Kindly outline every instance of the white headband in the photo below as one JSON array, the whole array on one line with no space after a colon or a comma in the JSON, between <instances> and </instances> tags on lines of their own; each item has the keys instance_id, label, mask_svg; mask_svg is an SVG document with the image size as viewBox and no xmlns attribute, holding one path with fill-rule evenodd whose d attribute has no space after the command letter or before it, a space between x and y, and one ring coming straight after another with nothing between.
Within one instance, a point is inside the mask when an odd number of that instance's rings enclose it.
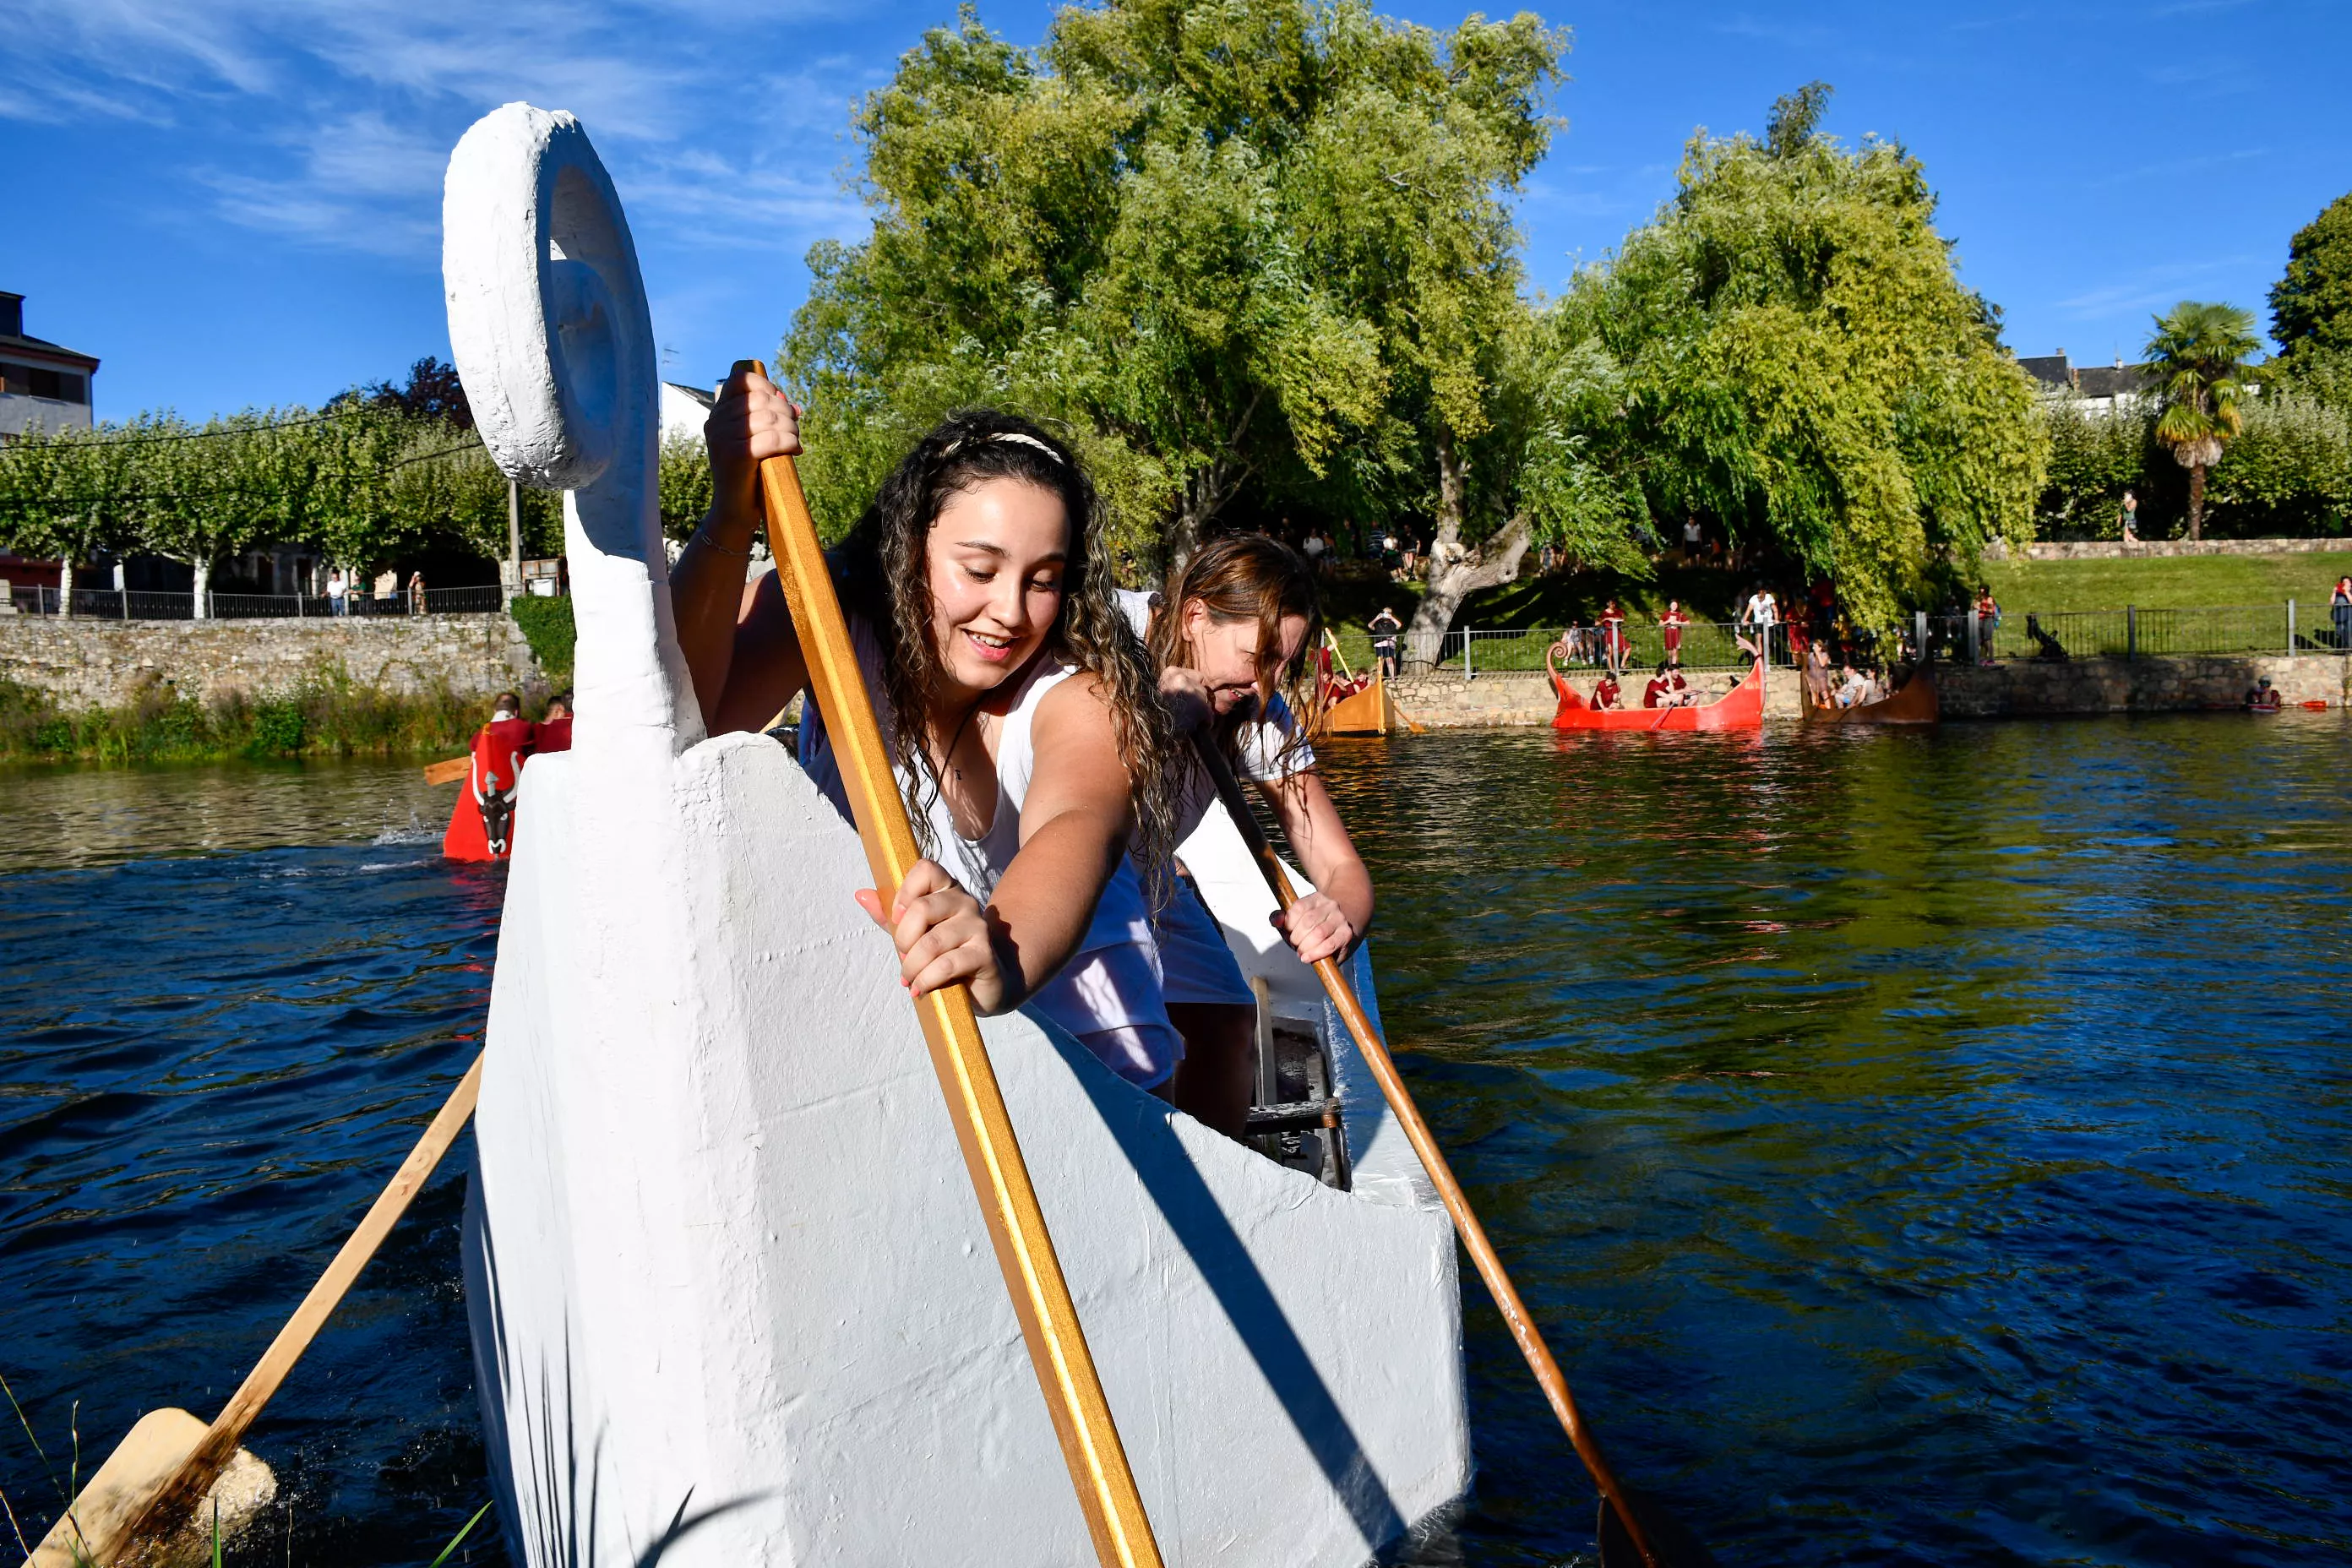
<instances>
[{"instance_id":1,"label":"white headband","mask_svg":"<svg viewBox=\"0 0 2352 1568\"><path fill-rule=\"evenodd\" d=\"M994 434L983 438L995 443L1015 442L1034 447L1058 464L1064 462L1061 455L1046 443L1035 437L1022 432L1007 431ZM966 444L961 439L947 448L942 457L951 457Z\"/></svg>"}]
</instances>

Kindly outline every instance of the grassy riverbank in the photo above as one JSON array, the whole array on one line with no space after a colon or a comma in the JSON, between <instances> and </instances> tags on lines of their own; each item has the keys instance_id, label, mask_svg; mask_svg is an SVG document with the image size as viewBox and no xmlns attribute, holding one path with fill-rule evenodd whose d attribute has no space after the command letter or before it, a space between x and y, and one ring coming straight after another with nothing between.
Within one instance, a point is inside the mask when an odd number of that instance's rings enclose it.
<instances>
[{"instance_id":1,"label":"grassy riverbank","mask_svg":"<svg viewBox=\"0 0 2352 1568\"><path fill-rule=\"evenodd\" d=\"M260 757L446 755L463 749L489 714L490 700L447 692L400 693L358 685L336 673L319 676L293 691L256 697L236 690L205 701L191 699L159 682L121 707L66 710L45 692L0 678L0 762L84 761L103 763L197 762Z\"/></svg>"},{"instance_id":2,"label":"grassy riverbank","mask_svg":"<svg viewBox=\"0 0 2352 1568\"><path fill-rule=\"evenodd\" d=\"M2324 611L2337 577L2352 573L2352 548L2346 551L2272 555L2166 557L1986 563L1985 574L2006 612L2055 613L2123 608L2193 608L2280 604L2290 598Z\"/></svg>"}]
</instances>

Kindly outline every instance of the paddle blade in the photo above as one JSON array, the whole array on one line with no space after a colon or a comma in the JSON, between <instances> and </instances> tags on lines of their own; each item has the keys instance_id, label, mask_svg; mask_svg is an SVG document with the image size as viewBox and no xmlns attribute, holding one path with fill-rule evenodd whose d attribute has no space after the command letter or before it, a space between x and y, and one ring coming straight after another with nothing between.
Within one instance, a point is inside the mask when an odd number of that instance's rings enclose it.
<instances>
[{"instance_id":1,"label":"paddle blade","mask_svg":"<svg viewBox=\"0 0 2352 1568\"><path fill-rule=\"evenodd\" d=\"M1656 1568L1716 1568L1716 1560L1699 1542L1652 1497L1636 1489L1623 1489L1657 1555ZM1644 1568L1643 1557L1606 1497L1601 1499L1597 1532L1601 1568Z\"/></svg>"},{"instance_id":2,"label":"paddle blade","mask_svg":"<svg viewBox=\"0 0 2352 1568\"><path fill-rule=\"evenodd\" d=\"M445 784L464 779L467 775L471 760L470 756L460 756L428 764L422 769L425 784L432 785Z\"/></svg>"},{"instance_id":3,"label":"paddle blade","mask_svg":"<svg viewBox=\"0 0 2352 1568\"><path fill-rule=\"evenodd\" d=\"M68 1515L58 1521L23 1568L82 1568L94 1563L111 1568L132 1558L118 1537L194 1449L208 1429L206 1424L184 1410L166 1407L150 1412L140 1420L80 1491ZM157 1550L137 1554L141 1563L194 1563L209 1561L214 1503L217 1501L222 1540L230 1539L276 1498L276 1479L268 1466L247 1450L239 1448L193 1517Z\"/></svg>"}]
</instances>

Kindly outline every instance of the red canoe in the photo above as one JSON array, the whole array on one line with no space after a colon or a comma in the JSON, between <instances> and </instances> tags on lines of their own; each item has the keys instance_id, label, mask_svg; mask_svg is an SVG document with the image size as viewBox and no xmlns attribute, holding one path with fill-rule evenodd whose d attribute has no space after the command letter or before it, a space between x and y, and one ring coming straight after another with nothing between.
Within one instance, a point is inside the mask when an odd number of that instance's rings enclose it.
<instances>
[{"instance_id":1,"label":"red canoe","mask_svg":"<svg viewBox=\"0 0 2352 1568\"><path fill-rule=\"evenodd\" d=\"M1760 660L1732 690L1714 702L1701 706L1652 709L1594 709L1556 673L1551 678L1560 703L1552 726L1559 730L1649 731L1684 731L1761 729L1764 701L1764 668Z\"/></svg>"}]
</instances>

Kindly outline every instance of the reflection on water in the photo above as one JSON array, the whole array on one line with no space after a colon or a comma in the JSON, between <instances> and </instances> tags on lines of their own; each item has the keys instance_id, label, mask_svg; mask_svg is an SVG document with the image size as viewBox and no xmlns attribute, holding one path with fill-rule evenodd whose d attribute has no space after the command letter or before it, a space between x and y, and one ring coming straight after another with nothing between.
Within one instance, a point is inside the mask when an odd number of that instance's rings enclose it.
<instances>
[{"instance_id":1,"label":"reflection on water","mask_svg":"<svg viewBox=\"0 0 2352 1568\"><path fill-rule=\"evenodd\" d=\"M361 841L438 841L455 798L455 786L427 786L417 764L375 761L308 761L299 763L114 768L0 767L0 872L110 864L146 858Z\"/></svg>"},{"instance_id":2,"label":"reflection on water","mask_svg":"<svg viewBox=\"0 0 2352 1568\"><path fill-rule=\"evenodd\" d=\"M1952 727L1932 735L1775 732L1765 739L1458 734L1352 749L1332 769L1382 890L1383 1006L1415 1085L1622 1468L1666 1497L1731 1562L2283 1563L2343 1559L2352 1538L2343 1484L2352 1320L2345 1021L2352 825L2340 784L2352 748L2333 717ZM1589 1541L1588 1490L1477 1285L1466 1282L1481 1485L1462 1536L1472 1563L1554 1563Z\"/></svg>"},{"instance_id":3,"label":"reflection on water","mask_svg":"<svg viewBox=\"0 0 2352 1568\"><path fill-rule=\"evenodd\" d=\"M2352 1548L2342 1454L2352 1363L2352 1192L2344 1026L2352 822L2340 785L2352 747L2335 715L1728 737L1442 733L1334 749L1328 771L1381 882L1383 1005L1410 1076L1595 1423L1626 1473L1667 1500L1728 1563L2283 1564L2342 1560ZM0 1053L0 1366L56 1438L76 1397L92 1447L166 1399L210 1414L321 1265L475 1049L501 879L444 866L432 841L449 801L405 767L9 775L0 781L0 843L22 872L0 879L0 976L12 1000ZM436 1179L255 1436L295 1492L294 1561L424 1563L485 1494L456 1265L457 1183ZM1557 1564L1590 1549L1592 1497L1474 1278L1465 1271L1479 1485L1454 1547L1469 1564ZM0 1489L46 1514L40 1466L0 1439Z\"/></svg>"}]
</instances>

